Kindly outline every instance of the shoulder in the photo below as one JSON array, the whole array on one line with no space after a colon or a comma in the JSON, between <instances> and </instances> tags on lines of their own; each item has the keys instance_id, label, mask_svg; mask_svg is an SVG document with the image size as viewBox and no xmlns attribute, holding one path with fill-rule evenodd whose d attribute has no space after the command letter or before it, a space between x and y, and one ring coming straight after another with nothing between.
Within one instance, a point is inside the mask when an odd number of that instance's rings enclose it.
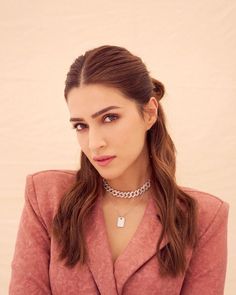
<instances>
[{"instance_id":1,"label":"shoulder","mask_svg":"<svg viewBox=\"0 0 236 295\"><path fill-rule=\"evenodd\" d=\"M27 181L29 177L30 178L32 179L35 185L43 184L44 187L48 185L50 185L50 187L55 186L67 186L67 184L70 184L74 182L76 178L76 170L50 169L52 170L43 170L32 173L27 175Z\"/></svg>"},{"instance_id":2,"label":"shoulder","mask_svg":"<svg viewBox=\"0 0 236 295\"><path fill-rule=\"evenodd\" d=\"M26 178L25 193L25 197L28 203L36 210L43 220L49 230L53 217L57 210L59 203L61 199L68 190L75 184L76 180L76 170L51 170L44 170L35 172L27 175Z\"/></svg>"},{"instance_id":3,"label":"shoulder","mask_svg":"<svg viewBox=\"0 0 236 295\"><path fill-rule=\"evenodd\" d=\"M196 200L198 209L198 216L199 234L200 238L212 225L217 224L223 222L227 222L229 208L229 204L218 196L212 194L208 192L202 191L195 188L186 187L182 186L179 186L180 188L195 200Z\"/></svg>"}]
</instances>

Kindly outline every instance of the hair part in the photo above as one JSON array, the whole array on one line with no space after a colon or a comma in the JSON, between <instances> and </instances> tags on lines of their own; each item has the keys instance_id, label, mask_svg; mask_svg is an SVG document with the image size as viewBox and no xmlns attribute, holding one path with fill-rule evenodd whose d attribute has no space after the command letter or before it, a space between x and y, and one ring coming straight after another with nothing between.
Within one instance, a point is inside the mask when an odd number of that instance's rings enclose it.
<instances>
[{"instance_id":1,"label":"hair part","mask_svg":"<svg viewBox=\"0 0 236 295\"><path fill-rule=\"evenodd\" d=\"M186 266L185 250L187 246L194 247L197 240L197 202L177 185L175 177L176 167L175 146L166 128L166 121L164 112L160 102L165 93L165 86L155 78L150 77L149 72L141 59L122 47L108 45L105 45L86 51L84 55L79 56L71 65L66 77L64 95L67 102L69 90L83 85L100 84L118 89L128 99L135 101L142 119L145 111L145 106L153 95L158 101L158 115L157 120L147 132L147 140L149 153L152 158L151 163L151 179L156 193L155 202L160 212L157 216L163 227L157 246L157 257L160 267L160 274L164 276L169 275L174 277L184 273ZM59 259L66 259L65 266L72 267L78 262L84 264L87 258L84 228L88 217L96 201L97 197L103 190L101 177L82 151L81 154L81 167L76 173L76 182L62 198L57 212L53 220L53 234L61 248ZM159 247L163 239L166 234L170 242L159 251Z\"/></svg>"}]
</instances>

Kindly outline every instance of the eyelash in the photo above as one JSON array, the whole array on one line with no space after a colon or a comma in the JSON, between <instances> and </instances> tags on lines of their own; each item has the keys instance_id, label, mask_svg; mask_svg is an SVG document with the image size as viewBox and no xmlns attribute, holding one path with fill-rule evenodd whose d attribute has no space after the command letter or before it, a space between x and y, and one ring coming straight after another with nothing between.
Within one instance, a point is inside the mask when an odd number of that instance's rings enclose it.
<instances>
[{"instance_id":1,"label":"eyelash","mask_svg":"<svg viewBox=\"0 0 236 295\"><path fill-rule=\"evenodd\" d=\"M114 114L107 114L102 117L103 120L108 117L112 117L114 118L115 116L115 119L110 122L106 122L108 123L112 123L111 122L117 120L119 117L118 115ZM77 128L77 126L81 125L83 126L87 124L79 123L77 123L73 125L72 128L72 129L76 129L76 133L77 132L80 132L84 129L86 128L79 129L81 130L75 128Z\"/></svg>"}]
</instances>

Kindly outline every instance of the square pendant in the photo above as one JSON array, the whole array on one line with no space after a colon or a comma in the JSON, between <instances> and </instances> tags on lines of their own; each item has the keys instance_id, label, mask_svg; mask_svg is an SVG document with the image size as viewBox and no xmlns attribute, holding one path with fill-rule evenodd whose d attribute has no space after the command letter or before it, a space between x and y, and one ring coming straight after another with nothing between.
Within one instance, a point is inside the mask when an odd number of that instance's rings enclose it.
<instances>
[{"instance_id":1,"label":"square pendant","mask_svg":"<svg viewBox=\"0 0 236 295\"><path fill-rule=\"evenodd\" d=\"M120 216L117 218L117 227L124 227L125 222L125 218Z\"/></svg>"}]
</instances>

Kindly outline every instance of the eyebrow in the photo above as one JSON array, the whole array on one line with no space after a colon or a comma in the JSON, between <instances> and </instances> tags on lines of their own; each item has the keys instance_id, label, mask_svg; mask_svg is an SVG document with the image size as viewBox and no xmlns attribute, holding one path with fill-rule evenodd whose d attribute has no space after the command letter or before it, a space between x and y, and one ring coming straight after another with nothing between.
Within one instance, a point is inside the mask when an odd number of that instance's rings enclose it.
<instances>
[{"instance_id":1,"label":"eyebrow","mask_svg":"<svg viewBox=\"0 0 236 295\"><path fill-rule=\"evenodd\" d=\"M115 106L111 106L107 107L91 115L91 118L95 118L100 115L110 110L119 108L121 107ZM85 120L83 118L73 117L71 119L70 117L70 122L81 121Z\"/></svg>"}]
</instances>

